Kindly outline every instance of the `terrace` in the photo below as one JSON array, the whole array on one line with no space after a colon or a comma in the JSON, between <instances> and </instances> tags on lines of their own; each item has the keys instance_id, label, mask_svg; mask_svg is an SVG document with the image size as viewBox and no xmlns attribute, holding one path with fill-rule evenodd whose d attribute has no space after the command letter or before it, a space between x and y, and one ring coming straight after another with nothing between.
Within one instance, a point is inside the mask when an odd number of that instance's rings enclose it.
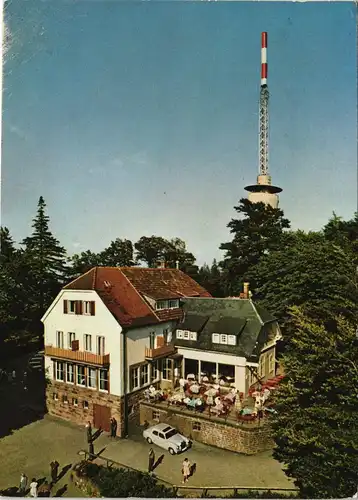
<instances>
[{"instance_id":1,"label":"terrace","mask_svg":"<svg viewBox=\"0 0 358 500\"><path fill-rule=\"evenodd\" d=\"M216 384L204 383L198 383L194 381L188 381L184 387L180 387L172 391L163 391L152 388L145 391L144 395L145 399L145 403L149 403L154 409L161 410L167 412L185 415L197 418L201 418L212 421L225 422L232 425L251 428L262 426L271 410L267 401L270 393L266 388L266 393L255 393L253 398L251 395L244 399L244 395L240 393L234 388Z\"/></svg>"}]
</instances>

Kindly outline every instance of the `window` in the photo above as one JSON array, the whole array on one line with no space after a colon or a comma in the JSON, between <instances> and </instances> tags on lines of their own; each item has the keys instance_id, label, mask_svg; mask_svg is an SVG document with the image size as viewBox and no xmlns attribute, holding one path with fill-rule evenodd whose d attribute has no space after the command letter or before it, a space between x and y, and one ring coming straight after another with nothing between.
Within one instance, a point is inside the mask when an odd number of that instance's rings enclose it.
<instances>
[{"instance_id":1,"label":"window","mask_svg":"<svg viewBox=\"0 0 358 500\"><path fill-rule=\"evenodd\" d=\"M97 370L93 368L88 368L88 387L90 388L94 388L94 390L97 386Z\"/></svg>"},{"instance_id":2,"label":"window","mask_svg":"<svg viewBox=\"0 0 358 500\"><path fill-rule=\"evenodd\" d=\"M109 390L108 377L108 370L101 369L100 371L99 369L99 389L103 391L107 391Z\"/></svg>"},{"instance_id":3,"label":"window","mask_svg":"<svg viewBox=\"0 0 358 500\"><path fill-rule=\"evenodd\" d=\"M74 406L78 406L78 399L76 398L72 398L72 405Z\"/></svg>"},{"instance_id":4,"label":"window","mask_svg":"<svg viewBox=\"0 0 358 500\"><path fill-rule=\"evenodd\" d=\"M130 368L130 390L133 390L139 388L139 371L140 373L139 367L134 367L136 368Z\"/></svg>"},{"instance_id":5,"label":"window","mask_svg":"<svg viewBox=\"0 0 358 500\"><path fill-rule=\"evenodd\" d=\"M190 336L190 332L188 330L184 330L183 333L183 338L187 340L189 340Z\"/></svg>"},{"instance_id":6,"label":"window","mask_svg":"<svg viewBox=\"0 0 358 500\"><path fill-rule=\"evenodd\" d=\"M72 347L72 341L76 340L75 339L75 333L73 332L68 332L68 349L71 349Z\"/></svg>"},{"instance_id":7,"label":"window","mask_svg":"<svg viewBox=\"0 0 358 500\"><path fill-rule=\"evenodd\" d=\"M168 301L166 300L158 300L156 303L156 309L159 310L168 308Z\"/></svg>"},{"instance_id":8,"label":"window","mask_svg":"<svg viewBox=\"0 0 358 500\"><path fill-rule=\"evenodd\" d=\"M151 366L151 382L153 382L160 379L160 372L159 365L159 361L157 360L158 361L154 361Z\"/></svg>"},{"instance_id":9,"label":"window","mask_svg":"<svg viewBox=\"0 0 358 500\"><path fill-rule=\"evenodd\" d=\"M163 379L168 380L172 380L172 360L167 358L163 360Z\"/></svg>"},{"instance_id":10,"label":"window","mask_svg":"<svg viewBox=\"0 0 358 500\"><path fill-rule=\"evenodd\" d=\"M56 334L56 346L59 348L63 348L64 346L64 335L62 331L57 331Z\"/></svg>"},{"instance_id":11,"label":"window","mask_svg":"<svg viewBox=\"0 0 358 500\"><path fill-rule=\"evenodd\" d=\"M92 314L91 313L91 302L89 301L84 301L83 304L83 314L88 315Z\"/></svg>"},{"instance_id":12,"label":"window","mask_svg":"<svg viewBox=\"0 0 358 500\"><path fill-rule=\"evenodd\" d=\"M192 430L195 431L200 431L201 429L201 423L199 422L193 422L192 425Z\"/></svg>"},{"instance_id":13,"label":"window","mask_svg":"<svg viewBox=\"0 0 358 500\"><path fill-rule=\"evenodd\" d=\"M190 332L190 340L192 340L196 341L197 339L197 332Z\"/></svg>"},{"instance_id":14,"label":"window","mask_svg":"<svg viewBox=\"0 0 358 500\"><path fill-rule=\"evenodd\" d=\"M227 344L228 342L228 336L225 334L221 334L220 337L220 343L223 344Z\"/></svg>"},{"instance_id":15,"label":"window","mask_svg":"<svg viewBox=\"0 0 358 500\"><path fill-rule=\"evenodd\" d=\"M214 334L216 333L212 334L212 342L215 343L220 343L220 335L218 334Z\"/></svg>"},{"instance_id":16,"label":"window","mask_svg":"<svg viewBox=\"0 0 358 500\"><path fill-rule=\"evenodd\" d=\"M141 366L141 386L145 385L149 383L149 365L147 364Z\"/></svg>"},{"instance_id":17,"label":"window","mask_svg":"<svg viewBox=\"0 0 358 500\"><path fill-rule=\"evenodd\" d=\"M173 300L169 300L169 308L178 308L179 306L179 300L177 299L171 299Z\"/></svg>"},{"instance_id":18,"label":"window","mask_svg":"<svg viewBox=\"0 0 358 500\"><path fill-rule=\"evenodd\" d=\"M101 336L98 336L97 339L97 354L100 355L104 355L105 351L105 337Z\"/></svg>"},{"instance_id":19,"label":"window","mask_svg":"<svg viewBox=\"0 0 358 500\"><path fill-rule=\"evenodd\" d=\"M76 314L76 301L71 300L69 301L68 302L68 313L71 314Z\"/></svg>"},{"instance_id":20,"label":"window","mask_svg":"<svg viewBox=\"0 0 358 500\"><path fill-rule=\"evenodd\" d=\"M55 373L55 377L57 381L64 381L64 363L62 362L57 361L56 363L55 361L56 366Z\"/></svg>"},{"instance_id":21,"label":"window","mask_svg":"<svg viewBox=\"0 0 358 500\"><path fill-rule=\"evenodd\" d=\"M81 365L78 365L77 368L77 384L81 386L86 386L86 376L85 367Z\"/></svg>"},{"instance_id":22,"label":"window","mask_svg":"<svg viewBox=\"0 0 358 500\"><path fill-rule=\"evenodd\" d=\"M234 335L228 335L228 345L236 345L236 336Z\"/></svg>"},{"instance_id":23,"label":"window","mask_svg":"<svg viewBox=\"0 0 358 500\"><path fill-rule=\"evenodd\" d=\"M54 401L58 401L58 394L57 393L53 393L53 399Z\"/></svg>"},{"instance_id":24,"label":"window","mask_svg":"<svg viewBox=\"0 0 358 500\"><path fill-rule=\"evenodd\" d=\"M83 408L87 410L88 408L89 410L89 405L88 401L83 401Z\"/></svg>"},{"instance_id":25,"label":"window","mask_svg":"<svg viewBox=\"0 0 358 500\"><path fill-rule=\"evenodd\" d=\"M66 364L66 379L67 383L69 383L73 384L75 380L74 375L74 365L72 364Z\"/></svg>"},{"instance_id":26,"label":"window","mask_svg":"<svg viewBox=\"0 0 358 500\"><path fill-rule=\"evenodd\" d=\"M62 397L62 401L64 404L68 404L68 399L67 395L63 395Z\"/></svg>"},{"instance_id":27,"label":"window","mask_svg":"<svg viewBox=\"0 0 358 500\"><path fill-rule=\"evenodd\" d=\"M150 349L154 349L155 337L155 333L153 330L152 333L151 331L149 335L150 345Z\"/></svg>"},{"instance_id":28,"label":"window","mask_svg":"<svg viewBox=\"0 0 358 500\"><path fill-rule=\"evenodd\" d=\"M92 336L88 334L85 334L84 337L84 350L90 352L92 351Z\"/></svg>"},{"instance_id":29,"label":"window","mask_svg":"<svg viewBox=\"0 0 358 500\"><path fill-rule=\"evenodd\" d=\"M160 419L160 412L155 410L153 410L152 413L152 420L157 421L161 420ZM154 430L153 433L155 432Z\"/></svg>"},{"instance_id":30,"label":"window","mask_svg":"<svg viewBox=\"0 0 358 500\"><path fill-rule=\"evenodd\" d=\"M176 332L176 338L179 339L183 339L183 332L184 334L183 330L178 329Z\"/></svg>"}]
</instances>

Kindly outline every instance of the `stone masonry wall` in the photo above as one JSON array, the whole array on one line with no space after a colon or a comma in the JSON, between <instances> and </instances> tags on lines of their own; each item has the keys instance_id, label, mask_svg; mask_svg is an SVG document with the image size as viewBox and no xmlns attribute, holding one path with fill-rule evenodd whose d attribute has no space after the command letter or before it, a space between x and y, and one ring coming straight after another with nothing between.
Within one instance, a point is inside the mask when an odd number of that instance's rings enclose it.
<instances>
[{"instance_id":1,"label":"stone masonry wall","mask_svg":"<svg viewBox=\"0 0 358 500\"><path fill-rule=\"evenodd\" d=\"M120 397L110 394L63 383L52 381L46 391L46 403L49 414L63 419L68 420L80 425L84 425L89 421L93 424L94 413L93 412L93 405L96 404L111 407L111 416L117 420L117 435L121 437L123 429L123 404ZM77 398L78 406L73 405L73 398ZM67 396L68 403L63 402L63 396ZM84 401L88 402L88 409L84 408ZM54 394L56 394L58 399L54 400Z\"/></svg>"},{"instance_id":2,"label":"stone masonry wall","mask_svg":"<svg viewBox=\"0 0 358 500\"><path fill-rule=\"evenodd\" d=\"M251 455L258 453L265 450L272 449L273 444L270 427L264 422L261 427L244 428L237 425L219 421L214 419L205 418L201 415L189 416L183 414L172 409L166 410L157 406L142 402L140 405L140 424L142 425L146 422L153 425L159 422L165 422L173 426L181 433L191 439L210 445L236 452ZM153 420L153 411L156 412L157 419ZM200 430L195 430L196 426Z\"/></svg>"}]
</instances>

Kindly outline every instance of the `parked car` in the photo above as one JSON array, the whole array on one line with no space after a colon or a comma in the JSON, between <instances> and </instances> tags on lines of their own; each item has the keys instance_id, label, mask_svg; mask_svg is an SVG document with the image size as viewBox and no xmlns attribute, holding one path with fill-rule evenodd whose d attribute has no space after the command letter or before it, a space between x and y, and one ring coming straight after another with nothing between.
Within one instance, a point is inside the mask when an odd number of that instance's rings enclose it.
<instances>
[{"instance_id":1,"label":"parked car","mask_svg":"<svg viewBox=\"0 0 358 500\"><path fill-rule=\"evenodd\" d=\"M191 445L191 441L187 438L178 433L176 429L169 425L164 423L161 423L154 426L150 427L143 431L143 436L149 444L154 444L169 451L170 454L174 455L187 450Z\"/></svg>"}]
</instances>

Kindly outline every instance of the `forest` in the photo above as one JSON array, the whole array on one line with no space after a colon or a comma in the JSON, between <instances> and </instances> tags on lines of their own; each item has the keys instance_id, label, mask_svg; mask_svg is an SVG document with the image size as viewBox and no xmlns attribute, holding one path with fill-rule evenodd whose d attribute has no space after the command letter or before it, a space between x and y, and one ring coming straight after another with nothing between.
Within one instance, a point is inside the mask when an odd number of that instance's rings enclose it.
<instances>
[{"instance_id":1,"label":"forest","mask_svg":"<svg viewBox=\"0 0 358 500\"><path fill-rule=\"evenodd\" d=\"M41 317L64 284L95 266L141 266L157 267L159 261L165 261L167 267L177 267L197 281L216 297L239 296L244 282L249 282L253 300L267 308L279 321L283 334L283 349L279 361L284 369L285 377L275 396L275 414L272 418L272 427L275 444L274 457L285 465L285 473L294 479L301 498L335 498L351 496L356 491L358 480L358 313L358 213L347 221L334 214L319 231L292 230L290 222L281 210L243 199L234 207L235 215L228 223L231 240L217 245L223 252L222 261L198 266L194 255L180 238L168 239L157 235L141 237L135 242L117 237L98 254L90 250L70 256L52 232L44 198L40 197L32 226L32 233L19 242L14 241L9 228L1 227L0 282L0 302L1 352L6 354L8 344L27 345L35 340L41 345L42 333Z\"/></svg>"}]
</instances>

